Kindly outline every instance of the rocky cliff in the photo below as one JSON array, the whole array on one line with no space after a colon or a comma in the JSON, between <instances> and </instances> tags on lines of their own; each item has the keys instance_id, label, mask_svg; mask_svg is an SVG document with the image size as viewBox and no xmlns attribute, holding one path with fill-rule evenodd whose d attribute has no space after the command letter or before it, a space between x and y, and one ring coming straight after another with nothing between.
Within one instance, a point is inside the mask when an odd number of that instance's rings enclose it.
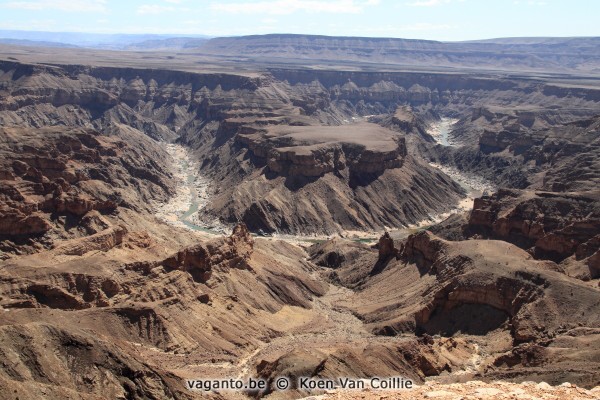
<instances>
[{"instance_id":1,"label":"rocky cliff","mask_svg":"<svg viewBox=\"0 0 600 400\"><path fill-rule=\"evenodd\" d=\"M456 123L450 135L460 148L438 148L433 151L425 152L427 156L446 164L452 164L462 170L484 176L499 185L522 189L529 187L536 189L561 192L566 191L592 190L598 185L600 173L600 163L598 153L600 133L597 107L576 109L568 107L528 108L512 110L485 107L475 109Z\"/></svg>"},{"instance_id":2,"label":"rocky cliff","mask_svg":"<svg viewBox=\"0 0 600 400\"><path fill-rule=\"evenodd\" d=\"M595 279L600 277L599 273L600 267L597 263L598 242L600 231L600 199L599 192L567 193L534 192L502 189L493 195L476 199L468 223L468 228L471 233L511 242L527 250L537 259L548 259L559 262L573 256L590 270L580 275L581 271L577 272L578 276Z\"/></svg>"},{"instance_id":3,"label":"rocky cliff","mask_svg":"<svg viewBox=\"0 0 600 400\"><path fill-rule=\"evenodd\" d=\"M97 393L112 397L197 398L196 394L187 391L182 381L187 374L211 375L215 364L227 366L231 374L237 374L237 362L248 352L254 352L264 346L262 341L282 335L281 317L288 309L309 310L312 298L324 294L325 284L311 277L312 267L300 262L303 252L294 245L278 244L287 257L280 257L271 242L253 240L245 226L237 226L229 237L198 241L198 235L177 231L177 237L166 240L155 233L138 230L131 224L128 232L120 229L116 242L102 241L100 236L67 240L59 248L2 262L0 274L0 306L4 315L0 326L1 354L8 363L0 368L2 386L21 398L38 398L40 391L48 398L80 397L97 399ZM197 364L184 372L180 369L182 361L187 365ZM215 394L209 394L210 398L228 398Z\"/></svg>"},{"instance_id":4,"label":"rocky cliff","mask_svg":"<svg viewBox=\"0 0 600 400\"><path fill-rule=\"evenodd\" d=\"M468 68L482 70L484 69L522 71L549 71L571 73L576 70L581 71L597 72L598 38L546 38L526 39L522 43L515 39L500 39L496 41L446 42L392 38L345 37L308 35L271 34L231 37L215 38L201 44L198 49L200 53L221 56L243 56L250 62L264 63L264 59L282 64L300 64L329 63L335 65L366 65L372 68L379 65L399 64L404 66L426 68Z\"/></svg>"},{"instance_id":5,"label":"rocky cliff","mask_svg":"<svg viewBox=\"0 0 600 400\"><path fill-rule=\"evenodd\" d=\"M173 192L173 184L169 169L160 159L165 157L162 149L142 136L129 135L130 141L102 135L91 129L56 127L39 129L27 128L3 128L0 132L0 164L2 169L0 203L1 216L0 233L2 251L18 251L22 244L31 250L38 246L48 246L58 239L94 234L109 227L110 223L102 215L117 215L120 209L127 209L142 213L151 211L151 202L167 199Z\"/></svg>"},{"instance_id":6,"label":"rocky cliff","mask_svg":"<svg viewBox=\"0 0 600 400\"><path fill-rule=\"evenodd\" d=\"M420 383L433 377L451 382L473 379L544 380L556 385L567 380L590 389L600 383L598 253L598 120L589 117L597 112L599 97L593 81L540 77L534 79L500 74L346 71L276 68L226 73L175 71L152 59L136 68L0 62L0 315L0 386L20 398L205 398L204 394L187 392L183 383L186 378L218 376L262 377L272 382L275 376L358 377L404 375ZM318 244L252 237L252 231L318 235L400 227L447 211L465 195L462 186L426 161L441 161L524 191L506 190L477 199L472 215L455 217L450 224L455 242L415 229L384 234L375 246L338 238ZM212 181L203 215L235 226L231 235L217 237L159 222L152 212L154 204L170 197L174 191L171 161L161 142L174 141L188 147L192 155L183 161L199 166L199 174ZM437 145L425 131L426 123L444 116L461 119L453 135L460 148ZM174 69L180 65L175 56L167 62ZM214 392L206 397L230 398Z\"/></svg>"},{"instance_id":7,"label":"rocky cliff","mask_svg":"<svg viewBox=\"0 0 600 400\"><path fill-rule=\"evenodd\" d=\"M409 156L415 154L413 141L418 139L432 144L418 116L422 107L433 107L436 113L464 113L482 105L507 104L517 92L525 103L567 106L575 95L582 110L596 108L598 99L594 88L565 90L525 79L494 78L461 74L312 71L273 69L260 73L240 73L222 74L131 68L29 65L2 61L0 81L0 121L4 126L41 127L62 125L84 127L128 141L131 135L143 134L155 140L177 140L193 149L202 169L202 174L224 185L212 188L213 202L202 217L208 221L217 218L229 225L244 220L252 230L301 232L300 225L309 225L311 232L335 232L346 229L371 229L412 223L448 209L462 191L421 163L412 161ZM352 126L363 116L383 113L392 114L388 126L398 133L385 150L372 151L353 140L337 138L308 153L298 152L300 142L289 146L256 133L312 126L315 132L338 129L341 135L354 136L358 128ZM543 180L540 167L529 176L519 178L516 169L521 168L532 158L546 164L558 156L555 150L567 147L547 140L540 151L534 149L517 156L529 158L508 168L506 159L494 153L481 157L468 151L458 153L450 160L459 166L474 162L486 174L503 177L523 187L535 180ZM324 193L331 190L342 194L339 199L290 206L285 199L299 195L300 189L313 193L317 188ZM578 191L577 179L554 182L554 175L548 175L544 186L565 184ZM517 151L537 142L520 135L507 139L522 142ZM368 194L379 180L381 187L394 187L394 193L385 189L374 195ZM381 207L366 207L367 197L380 198ZM566 173L574 161L569 156L558 166ZM271 188L273 199L257 201L255 196L264 197L266 188ZM517 118L531 127L531 116L523 113ZM323 213L328 221L322 230L316 218ZM587 148L593 156L595 147L587 143L573 145ZM393 217L382 207L392 200ZM30 220L38 231L46 228L41 222ZM302 215L297 221L289 221L289 214ZM438 182L439 189L431 187L431 182ZM488 152L503 149L489 146ZM154 158L164 161L164 154ZM245 189L238 186L245 180Z\"/></svg>"},{"instance_id":8,"label":"rocky cliff","mask_svg":"<svg viewBox=\"0 0 600 400\"><path fill-rule=\"evenodd\" d=\"M586 340L597 341L600 322L593 311L600 295L597 284L591 285L565 275L560 266L551 261L534 260L528 253L507 242L491 240L444 241L427 231L411 235L402 245L394 244L385 236L380 240L379 251L354 248L361 254L353 257L354 262L348 264L342 259L331 273L329 278L354 289L353 295L338 304L355 312L376 335L394 336L402 333L415 332L425 338L438 335L459 339L466 337L480 346L481 375L489 379L496 377L510 378L518 370L520 380L532 377L558 383L564 379L564 369L569 367L571 379L581 379L578 383L594 386L598 376L587 368L588 364L580 362L575 354L586 346ZM595 332L586 339L576 339L580 331ZM382 256L382 249L394 249L393 256ZM337 244L329 249L330 253L339 248L344 255L344 246ZM598 354L594 354L588 361L595 364L599 362ZM561 313L550 313L549 309L561 309ZM560 358L553 356L560 353Z\"/></svg>"},{"instance_id":9,"label":"rocky cliff","mask_svg":"<svg viewBox=\"0 0 600 400\"><path fill-rule=\"evenodd\" d=\"M279 125L262 132L251 134L241 134L236 137L237 141L248 148L252 155L268 166L268 171L284 176L318 177L327 173L340 172L346 169L356 176L372 174L381 174L387 169L400 168L407 153L404 138L369 124L331 127L323 126L292 127Z\"/></svg>"}]
</instances>

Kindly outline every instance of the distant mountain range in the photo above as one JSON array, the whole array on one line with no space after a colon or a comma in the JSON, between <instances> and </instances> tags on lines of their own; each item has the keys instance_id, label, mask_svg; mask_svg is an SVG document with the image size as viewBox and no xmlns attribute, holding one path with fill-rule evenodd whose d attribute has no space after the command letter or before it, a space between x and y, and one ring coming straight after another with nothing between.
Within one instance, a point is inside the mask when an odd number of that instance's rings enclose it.
<instances>
[{"instance_id":1,"label":"distant mountain range","mask_svg":"<svg viewBox=\"0 0 600 400\"><path fill-rule=\"evenodd\" d=\"M339 37L308 35L278 34L212 38L200 35L183 36L171 35L147 35L66 33L9 31L0 31L0 43L25 46L79 47L114 50L175 50L195 54L241 60L249 62L287 64L341 64L382 65L448 68L472 68L505 71L544 71L567 74L573 73L595 75L600 74L600 37L571 37L503 38L457 42L387 38Z\"/></svg>"},{"instance_id":2,"label":"distant mountain range","mask_svg":"<svg viewBox=\"0 0 600 400\"><path fill-rule=\"evenodd\" d=\"M186 36L171 34L105 34L65 32L22 31L16 30L0 30L0 43L49 47L80 47L115 50L124 50L130 47L144 49L156 45L160 48L164 46L177 48L179 43L187 42L199 44L200 42L209 38L209 36L201 35L186 35Z\"/></svg>"},{"instance_id":3,"label":"distant mountain range","mask_svg":"<svg viewBox=\"0 0 600 400\"><path fill-rule=\"evenodd\" d=\"M207 41L198 48L198 53L232 57L240 59L245 57L248 61L267 62L341 65L342 64L381 65L447 68L470 68L505 71L543 71L567 74L600 74L600 37L556 38L504 38L478 41L460 42L441 42L437 41L383 38L339 37L300 35L264 35L221 38L215 38Z\"/></svg>"}]
</instances>

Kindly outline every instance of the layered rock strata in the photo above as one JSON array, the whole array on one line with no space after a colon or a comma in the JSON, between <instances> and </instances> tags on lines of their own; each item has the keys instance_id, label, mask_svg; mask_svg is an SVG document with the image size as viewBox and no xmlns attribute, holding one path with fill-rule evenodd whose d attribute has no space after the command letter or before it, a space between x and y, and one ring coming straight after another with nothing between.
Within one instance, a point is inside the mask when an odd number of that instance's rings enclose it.
<instances>
[{"instance_id":1,"label":"layered rock strata","mask_svg":"<svg viewBox=\"0 0 600 400\"><path fill-rule=\"evenodd\" d=\"M45 242L46 247L56 239L94 234L109 227L110 223L102 215L115 214L121 207L145 213L151 210L151 202L166 199L173 189L168 167L159 160L154 160L154 155L162 150L154 143L145 148L143 140L127 142L114 137L108 137L90 129L56 127L39 129L27 128L3 128L0 132L0 164L4 173L0 180L0 216L0 239L3 250L8 251L16 250L20 244Z\"/></svg>"},{"instance_id":2,"label":"layered rock strata","mask_svg":"<svg viewBox=\"0 0 600 400\"><path fill-rule=\"evenodd\" d=\"M264 132L237 135L236 140L245 146L268 167L268 171L284 176L318 177L328 173L340 172L346 169L353 174L381 174L387 169L400 168L407 153L403 137L398 137L383 129L368 124L347 126L306 126L302 127L274 126Z\"/></svg>"},{"instance_id":3,"label":"layered rock strata","mask_svg":"<svg viewBox=\"0 0 600 400\"><path fill-rule=\"evenodd\" d=\"M548 259L558 262L567 261L578 261L589 267L589 273L580 276L594 279L599 277L600 266L598 262L600 231L600 195L597 191L574 193L537 192L502 189L493 195L475 199L473 210L470 215L467 228L470 234L476 234L513 243L528 251L537 259ZM565 260L571 257L575 260Z\"/></svg>"}]
</instances>

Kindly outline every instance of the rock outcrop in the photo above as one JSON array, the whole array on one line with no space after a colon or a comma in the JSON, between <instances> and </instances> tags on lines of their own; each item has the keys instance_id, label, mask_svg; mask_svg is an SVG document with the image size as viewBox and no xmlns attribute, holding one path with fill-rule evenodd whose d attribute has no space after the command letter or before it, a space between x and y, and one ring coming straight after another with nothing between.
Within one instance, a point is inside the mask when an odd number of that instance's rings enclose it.
<instances>
[{"instance_id":1,"label":"rock outcrop","mask_svg":"<svg viewBox=\"0 0 600 400\"><path fill-rule=\"evenodd\" d=\"M416 138L421 139L429 143L434 143L435 139L426 131L426 122L409 106L399 106L394 112L383 118L377 117L371 117L372 120L389 129L400 132L410 137L413 136Z\"/></svg>"},{"instance_id":2,"label":"rock outcrop","mask_svg":"<svg viewBox=\"0 0 600 400\"><path fill-rule=\"evenodd\" d=\"M219 218L225 222L242 221L253 231L305 234L334 234L349 230L378 230L388 226L402 226L422 220L428 215L444 212L450 198L457 203L464 190L444 174L407 156L401 168L387 169L380 174L352 173L348 169L327 173L319 177L273 175L259 170L246 157L241 168L224 178L222 191L216 194L203 210L208 220ZM436 190L432 190L431 182L435 182ZM238 172L247 168L248 174Z\"/></svg>"},{"instance_id":3,"label":"rock outcrop","mask_svg":"<svg viewBox=\"0 0 600 400\"><path fill-rule=\"evenodd\" d=\"M564 379L564 368L570 368L570 377L587 386L593 386L597 375L580 362L575 354L586 346L586 340L598 341L600 329L600 321L593 312L600 297L600 288L565 275L561 267L553 262L534 260L529 254L515 246L502 241L488 240L445 241L424 230L408 237L399 260L391 259L374 276L371 270L381 262L377 254L368 253L356 259L352 266L343 266L335 271L343 283L352 269L362 274L362 278L354 277L354 294L338 304L351 310L377 335L394 336L413 332L426 338L432 335L457 338L468 336L489 349L488 363L496 365L486 369L485 376L507 377L512 369L519 368L520 378L538 374L555 383ZM585 331L592 334L585 339L573 339ZM514 352L528 352L526 357L509 356ZM599 363L598 353L590 357L590 362ZM545 372L530 369L532 365L541 366ZM485 344L491 339L500 341L492 346ZM563 358L558 359L550 355L559 352ZM550 313L550 309L561 309L561 313ZM500 361L508 358L515 361L507 363Z\"/></svg>"},{"instance_id":4,"label":"rock outcrop","mask_svg":"<svg viewBox=\"0 0 600 400\"><path fill-rule=\"evenodd\" d=\"M239 134L235 140L248 147L252 155L268 166L268 171L284 176L319 177L327 173L338 173L346 169L353 175L381 174L387 169L400 168L407 153L403 137L396 137L393 133L369 124L330 127L324 126L312 126L294 127L277 125L265 131L249 134Z\"/></svg>"},{"instance_id":5,"label":"rock outcrop","mask_svg":"<svg viewBox=\"0 0 600 400\"><path fill-rule=\"evenodd\" d=\"M230 236L221 240L210 242L206 244L197 244L180 250L175 254L167 258L163 261L158 263L170 269L176 269L189 272L198 280L205 283L211 276L213 268L234 268L252 270L248 263L248 261L253 251L253 247L254 241L247 228L244 224L239 224L234 229Z\"/></svg>"},{"instance_id":6,"label":"rock outcrop","mask_svg":"<svg viewBox=\"0 0 600 400\"><path fill-rule=\"evenodd\" d=\"M393 257L399 257L400 250L395 247L394 240L390 236L388 232L385 232L383 236L379 240L376 246L378 250L379 260L383 261L388 260Z\"/></svg>"},{"instance_id":7,"label":"rock outcrop","mask_svg":"<svg viewBox=\"0 0 600 400\"><path fill-rule=\"evenodd\" d=\"M35 242L43 241L47 247L54 239L90 235L108 227L106 219L98 224L92 222L104 215L115 214L121 207L141 212L151 211L151 202L166 199L174 189L168 167L160 161L153 160L153 151L160 151L157 145L133 140L129 142L100 134L92 130L59 127L39 129L27 128L3 128L0 132L0 164L5 175L0 179L1 192L0 197L0 245L4 251L14 251L31 239Z\"/></svg>"},{"instance_id":8,"label":"rock outcrop","mask_svg":"<svg viewBox=\"0 0 600 400\"><path fill-rule=\"evenodd\" d=\"M475 199L474 206L467 227L470 233L507 241L527 250L536 258L561 262L571 257L589 266L589 273L577 276L589 279L598 278L597 254L600 250L598 238L600 234L600 195L597 191L574 193L559 193L524 191L502 189L493 195Z\"/></svg>"},{"instance_id":9,"label":"rock outcrop","mask_svg":"<svg viewBox=\"0 0 600 400\"><path fill-rule=\"evenodd\" d=\"M309 250L310 260L317 265L328 268L337 269L343 266L346 266L356 261L364 252L368 251L368 246L364 244L337 238L332 239L312 246Z\"/></svg>"},{"instance_id":10,"label":"rock outcrop","mask_svg":"<svg viewBox=\"0 0 600 400\"><path fill-rule=\"evenodd\" d=\"M493 112L486 108L475 110L472 116L463 118L453 127L452 139L464 146L460 148L451 148L437 149L439 161L444 164L454 164L459 169L483 176L487 179L500 185L512 188L565 192L585 191L594 190L600 183L600 161L598 150L600 146L600 119L597 115L597 109L588 110L565 107L558 110L541 108L510 111L502 108ZM534 118L535 122L526 122L524 115Z\"/></svg>"},{"instance_id":11,"label":"rock outcrop","mask_svg":"<svg viewBox=\"0 0 600 400\"><path fill-rule=\"evenodd\" d=\"M127 231L126 227L120 226L115 227L111 227L98 233L85 237L73 240L56 246L55 251L58 254L73 255L80 256L91 251L107 251L122 244Z\"/></svg>"},{"instance_id":12,"label":"rock outcrop","mask_svg":"<svg viewBox=\"0 0 600 400\"><path fill-rule=\"evenodd\" d=\"M223 182L223 188L203 210L208 220L218 218L225 222L242 221L253 231L292 233L339 233L345 230L381 229L385 226L404 225L422 220L430 213L443 211L438 202L443 198L458 198L463 190L439 172L408 155L403 135L373 124L364 123L336 126L310 125L306 126L275 125L264 128L250 122L236 127L228 144L223 145L221 156L210 169L214 169L217 179ZM308 195L315 201L306 201Z\"/></svg>"}]
</instances>

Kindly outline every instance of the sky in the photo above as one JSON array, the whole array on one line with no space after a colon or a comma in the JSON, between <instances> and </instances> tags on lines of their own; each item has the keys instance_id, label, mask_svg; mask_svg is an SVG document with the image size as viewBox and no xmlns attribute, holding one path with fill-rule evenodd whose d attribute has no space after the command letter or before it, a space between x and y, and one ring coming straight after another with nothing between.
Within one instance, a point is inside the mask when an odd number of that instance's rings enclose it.
<instances>
[{"instance_id":1,"label":"sky","mask_svg":"<svg viewBox=\"0 0 600 400\"><path fill-rule=\"evenodd\" d=\"M106 0L0 0L0 30L28 30L62 32L115 33L198 34L213 36L232 36L254 34L281 33L313 34L341 36L394 37L453 41L508 37L539 36L600 36L600 0L337 0L325 1L303 0Z\"/></svg>"}]
</instances>

